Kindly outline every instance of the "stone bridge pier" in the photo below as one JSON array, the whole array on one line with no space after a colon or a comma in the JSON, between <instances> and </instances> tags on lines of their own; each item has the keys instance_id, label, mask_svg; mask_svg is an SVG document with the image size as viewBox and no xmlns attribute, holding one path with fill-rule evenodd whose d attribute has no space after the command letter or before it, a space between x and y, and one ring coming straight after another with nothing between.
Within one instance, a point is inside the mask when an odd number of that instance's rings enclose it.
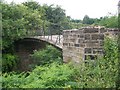
<instances>
[{"instance_id":1,"label":"stone bridge pier","mask_svg":"<svg viewBox=\"0 0 120 90\"><path fill-rule=\"evenodd\" d=\"M64 30L63 33L63 61L66 62L72 61L73 62L77 63L82 62L89 58L92 60L94 60L99 55L103 55L103 47L105 34L106 35L112 36L117 34L118 30L116 29L109 29L97 27L84 27L86 28L68 30Z\"/></svg>"}]
</instances>

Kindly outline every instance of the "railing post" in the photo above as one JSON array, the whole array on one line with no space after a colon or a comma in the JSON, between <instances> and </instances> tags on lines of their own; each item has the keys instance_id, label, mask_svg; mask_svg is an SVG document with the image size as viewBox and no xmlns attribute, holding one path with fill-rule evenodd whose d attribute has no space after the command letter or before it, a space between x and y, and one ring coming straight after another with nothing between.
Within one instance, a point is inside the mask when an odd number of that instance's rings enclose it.
<instances>
[{"instance_id":1,"label":"railing post","mask_svg":"<svg viewBox=\"0 0 120 90\"><path fill-rule=\"evenodd\" d=\"M42 28L42 34L44 37L45 39L45 28L44 23L45 25L45 20L43 20L43 21L42 25L43 23Z\"/></svg>"},{"instance_id":2,"label":"railing post","mask_svg":"<svg viewBox=\"0 0 120 90\"><path fill-rule=\"evenodd\" d=\"M58 24L58 43L60 43L60 26Z\"/></svg>"},{"instance_id":3,"label":"railing post","mask_svg":"<svg viewBox=\"0 0 120 90\"><path fill-rule=\"evenodd\" d=\"M48 30L48 39L46 40L49 40L50 30L49 28Z\"/></svg>"},{"instance_id":4,"label":"railing post","mask_svg":"<svg viewBox=\"0 0 120 90\"><path fill-rule=\"evenodd\" d=\"M60 42L60 32L59 34L59 44Z\"/></svg>"},{"instance_id":5,"label":"railing post","mask_svg":"<svg viewBox=\"0 0 120 90\"><path fill-rule=\"evenodd\" d=\"M52 33L51 35L51 41L52 39Z\"/></svg>"},{"instance_id":6,"label":"railing post","mask_svg":"<svg viewBox=\"0 0 120 90\"><path fill-rule=\"evenodd\" d=\"M50 35L50 40L52 40L52 33L50 28L50 33L49 37Z\"/></svg>"}]
</instances>

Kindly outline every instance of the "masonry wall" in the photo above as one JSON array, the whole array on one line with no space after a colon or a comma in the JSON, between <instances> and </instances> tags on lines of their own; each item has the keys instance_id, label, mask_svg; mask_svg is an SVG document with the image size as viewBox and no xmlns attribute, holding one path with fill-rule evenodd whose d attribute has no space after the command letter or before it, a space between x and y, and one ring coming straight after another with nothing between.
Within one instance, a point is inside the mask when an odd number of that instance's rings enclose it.
<instances>
[{"instance_id":1,"label":"masonry wall","mask_svg":"<svg viewBox=\"0 0 120 90\"><path fill-rule=\"evenodd\" d=\"M76 63L78 63L82 62L88 58L90 58L94 60L99 55L103 55L103 43L105 35L116 35L118 30L116 29L109 29L94 27L87 27L79 29L65 30L63 32L63 61L66 62L72 61Z\"/></svg>"}]
</instances>

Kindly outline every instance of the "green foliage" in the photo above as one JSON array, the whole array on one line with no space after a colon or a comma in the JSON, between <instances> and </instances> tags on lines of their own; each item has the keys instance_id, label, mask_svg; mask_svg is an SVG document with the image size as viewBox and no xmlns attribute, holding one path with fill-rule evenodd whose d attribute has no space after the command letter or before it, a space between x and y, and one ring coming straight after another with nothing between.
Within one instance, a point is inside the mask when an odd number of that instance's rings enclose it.
<instances>
[{"instance_id":1,"label":"green foliage","mask_svg":"<svg viewBox=\"0 0 120 90\"><path fill-rule=\"evenodd\" d=\"M118 56L118 44L117 40L119 39L116 38L106 38L104 42L104 46L105 54L105 59L109 58L108 59L111 61L112 60L113 62L115 58L116 59Z\"/></svg>"},{"instance_id":2,"label":"green foliage","mask_svg":"<svg viewBox=\"0 0 120 90\"><path fill-rule=\"evenodd\" d=\"M25 77L26 75L24 73L18 74L14 72L8 74L6 73L4 73L2 77L2 87L5 88L13 88L20 87L21 84L22 86L25 82Z\"/></svg>"},{"instance_id":3,"label":"green foliage","mask_svg":"<svg viewBox=\"0 0 120 90\"><path fill-rule=\"evenodd\" d=\"M95 25L104 26L107 28L118 28L119 23L118 25L118 18L119 20L118 16L115 15L111 16L100 17L100 19L96 18L91 18L87 15L85 15L83 19L82 23L86 25L93 25L97 26Z\"/></svg>"},{"instance_id":4,"label":"green foliage","mask_svg":"<svg viewBox=\"0 0 120 90\"><path fill-rule=\"evenodd\" d=\"M66 82L69 81L70 77L71 77L73 72L74 72L69 65L70 64L63 64L63 65L55 62L49 65L43 66L37 66L31 73L30 71L28 76L27 76L24 74L18 74L12 73L14 74L6 74L8 73L3 74L3 87L6 88L11 88L9 87L13 88L17 87L22 88L59 88L64 87Z\"/></svg>"},{"instance_id":5,"label":"green foliage","mask_svg":"<svg viewBox=\"0 0 120 90\"><path fill-rule=\"evenodd\" d=\"M62 60L62 52L61 52L52 46L48 45L45 49L37 51L34 51L34 55L33 53L31 56L34 61L34 63L38 64L36 65L41 65L48 64L54 61L56 61L61 62Z\"/></svg>"},{"instance_id":6,"label":"green foliage","mask_svg":"<svg viewBox=\"0 0 120 90\"><path fill-rule=\"evenodd\" d=\"M2 49L4 49L10 46L14 41L27 36L27 37L33 35L39 35L43 34L42 32L44 31L44 34L58 34L64 29L72 28L71 24L69 24L70 20L66 15L64 10L59 6L49 5L51 6L45 5L41 6L38 2L32 1L28 1L30 2L25 2L21 4L14 4L16 3L7 4L3 2L0 2L0 6L1 6L3 10L2 11L2 30ZM50 32L46 31L49 30L50 30ZM41 31L42 29L43 31Z\"/></svg>"},{"instance_id":7,"label":"green foliage","mask_svg":"<svg viewBox=\"0 0 120 90\"><path fill-rule=\"evenodd\" d=\"M87 26L88 25L80 23L72 22L71 24L72 28L77 29Z\"/></svg>"},{"instance_id":8,"label":"green foliage","mask_svg":"<svg viewBox=\"0 0 120 90\"><path fill-rule=\"evenodd\" d=\"M51 23L49 25L50 33L53 34L59 34L62 30L67 29L71 27L69 24L69 22L70 20L66 17L65 10L63 10L60 6L56 5L58 6L51 5L49 6L47 5L42 6L45 8L45 14L46 12L45 16L46 20L47 20Z\"/></svg>"},{"instance_id":9,"label":"green foliage","mask_svg":"<svg viewBox=\"0 0 120 90\"><path fill-rule=\"evenodd\" d=\"M27 80L30 81L26 83L30 83L23 86L23 87L38 88L57 88L64 87L66 82L70 79L69 78L73 72L69 66L69 65L66 64L60 65L57 63L53 63L51 64L50 65L45 67L46 66L42 67L39 66L35 68L37 69L34 69L32 73L27 77ZM32 81L29 80L33 79L32 80Z\"/></svg>"},{"instance_id":10,"label":"green foliage","mask_svg":"<svg viewBox=\"0 0 120 90\"><path fill-rule=\"evenodd\" d=\"M4 54L2 57L2 69L3 73L5 71L11 71L13 67L15 67L17 64L18 59L17 56L10 54Z\"/></svg>"},{"instance_id":11,"label":"green foliage","mask_svg":"<svg viewBox=\"0 0 120 90\"><path fill-rule=\"evenodd\" d=\"M93 24L94 23L94 19L88 17L90 16L86 15L85 15L83 19L83 24Z\"/></svg>"},{"instance_id":12,"label":"green foliage","mask_svg":"<svg viewBox=\"0 0 120 90\"><path fill-rule=\"evenodd\" d=\"M106 17L101 18L99 22L98 21L98 25L104 26L108 28L117 28L118 26L118 17L116 16L109 16L111 17L106 16Z\"/></svg>"},{"instance_id":13,"label":"green foliage","mask_svg":"<svg viewBox=\"0 0 120 90\"><path fill-rule=\"evenodd\" d=\"M40 8L40 6L38 2L33 1L30 1L22 3L24 5L28 7L33 10L36 10Z\"/></svg>"},{"instance_id":14,"label":"green foliage","mask_svg":"<svg viewBox=\"0 0 120 90\"><path fill-rule=\"evenodd\" d=\"M82 64L79 66L74 67L76 68L75 71L76 71L73 76L75 78L72 81L67 84L74 88L78 87L81 88L97 88L95 87L100 88L116 88L117 83L116 82L119 77L118 74L118 51L117 40L112 40L108 38L105 41L104 45L105 51L105 56L97 59L98 60L93 61L89 60L87 63L83 64Z\"/></svg>"},{"instance_id":15,"label":"green foliage","mask_svg":"<svg viewBox=\"0 0 120 90\"><path fill-rule=\"evenodd\" d=\"M3 87L8 88L16 88L14 87L21 88L97 88L115 88L117 84L118 74L118 45L116 41L117 40L106 39L104 45L105 53L104 57L100 58L99 58L95 61L88 61L88 63L79 65L80 66L74 65L77 67L72 67L68 64L62 64L59 62L56 63L55 61L61 61L62 53L57 50L51 46L47 46L46 50L36 51L33 53L32 58L36 64L37 65L41 65L36 67L33 71L28 73L28 75L23 73L19 74L15 73L3 73ZM77 28L81 27L84 24L93 24L102 25L108 27L116 27L120 24L117 23L117 16L107 17L106 17L99 19L94 19L90 18L86 15L83 20L83 24L80 23L80 21L72 21L70 17L66 17L65 12L61 7L52 5L49 6L47 5L40 6L37 2L26 2L22 4L16 4L12 3L10 4L6 4L2 2L0 2L0 7L2 7L2 22L3 26L2 37L2 49L13 46L11 44L16 40L32 34L34 35L35 31L43 29L44 30L51 29L51 33L54 32L54 34L59 34L60 30L66 29ZM3 64L2 68L3 70L1 71L10 71L16 64L17 60L16 56L15 56L11 54L3 54L3 58L2 62Z\"/></svg>"},{"instance_id":16,"label":"green foliage","mask_svg":"<svg viewBox=\"0 0 120 90\"><path fill-rule=\"evenodd\" d=\"M3 74L3 87L7 88L7 87L11 88L10 87L16 88L14 87L25 88L116 88L117 82L116 82L119 77L118 74L118 52L117 40L113 40L106 38L104 45L105 50L105 54L104 57L98 58L98 59L94 61L88 60L88 63L81 63L80 65L62 64L56 62L49 64L48 64L41 66L37 66L33 71L28 73L29 74L14 74L16 73L10 74L6 74L8 73ZM119 86L118 88L120 88Z\"/></svg>"},{"instance_id":17,"label":"green foliage","mask_svg":"<svg viewBox=\"0 0 120 90\"><path fill-rule=\"evenodd\" d=\"M3 40L2 45L4 50L5 47L8 47L14 40L19 38L25 35L25 30L24 25L25 21L23 17L26 9L25 7L20 8L22 7L17 5L11 4L10 5L4 4L3 3L1 4L3 9L2 12L2 22L3 26L2 29L3 27L2 34L2 40L3 38L2 42Z\"/></svg>"},{"instance_id":18,"label":"green foliage","mask_svg":"<svg viewBox=\"0 0 120 90\"><path fill-rule=\"evenodd\" d=\"M12 4L8 5L10 4L2 4L2 6L4 10L2 10L2 14L3 30L2 34L3 38L3 49L10 46L10 43L11 45L14 41L15 40L19 40L17 39L24 38L26 36L33 34L34 34L35 30L41 29L42 28L42 24L41 15L39 11L38 10L34 10L28 7L21 4L20 5Z\"/></svg>"}]
</instances>

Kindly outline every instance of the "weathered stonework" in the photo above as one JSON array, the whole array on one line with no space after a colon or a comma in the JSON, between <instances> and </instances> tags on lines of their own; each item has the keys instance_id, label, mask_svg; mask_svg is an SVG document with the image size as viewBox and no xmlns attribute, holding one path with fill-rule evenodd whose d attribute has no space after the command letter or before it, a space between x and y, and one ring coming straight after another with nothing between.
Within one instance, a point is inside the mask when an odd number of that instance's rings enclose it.
<instances>
[{"instance_id":1,"label":"weathered stonework","mask_svg":"<svg viewBox=\"0 0 120 90\"><path fill-rule=\"evenodd\" d=\"M87 59L87 57L92 58L90 59L94 59L98 56L96 55L103 55L103 42L105 35L112 36L117 34L118 33L118 29L110 29L95 27L86 27L84 28L79 29L65 30L63 32L63 61L66 62L72 61L78 63L83 61Z\"/></svg>"}]
</instances>

